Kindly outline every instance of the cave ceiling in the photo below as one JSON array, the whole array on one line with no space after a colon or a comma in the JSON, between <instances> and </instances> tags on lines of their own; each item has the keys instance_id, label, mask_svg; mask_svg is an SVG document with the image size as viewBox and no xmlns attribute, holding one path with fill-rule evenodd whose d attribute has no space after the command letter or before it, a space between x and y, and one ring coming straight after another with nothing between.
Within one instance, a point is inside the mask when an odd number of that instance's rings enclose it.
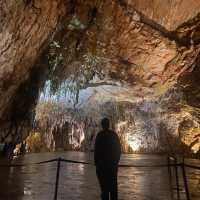
<instances>
[{"instance_id":1,"label":"cave ceiling","mask_svg":"<svg viewBox=\"0 0 200 200\"><path fill-rule=\"evenodd\" d=\"M54 75L59 77L58 79L65 80L71 77L78 79L82 85L81 89L97 86L95 91L105 96L112 96L120 100L130 100L157 97L163 94L170 88L178 86L187 87L187 83L180 81L182 76L191 72L198 67L197 60L199 53L199 44L200 18L199 14L200 8L200 2L196 1L164 1L158 0L150 1L132 1L120 0L118 1L75 1L71 18L63 22L60 30L54 39L54 45L59 55L62 54L63 60L54 71ZM86 67L89 72L89 76L82 78ZM107 93L101 92L106 89ZM79 74L75 71L79 69ZM112 85L109 87L103 85Z\"/></svg>"},{"instance_id":2,"label":"cave ceiling","mask_svg":"<svg viewBox=\"0 0 200 200\"><path fill-rule=\"evenodd\" d=\"M22 97L26 97L26 91L32 88L33 71L37 76L41 76L40 68L50 68L51 75L54 82L60 82L68 80L78 80L79 89L94 88L96 85L96 91L104 95L118 96L120 101L133 99L158 97L163 94L170 88L181 86L189 96L191 89L197 97L199 93L198 83L199 79L199 70L198 59L200 47L200 1L194 0L176 0L172 1L154 0L97 0L93 1L87 0L56 0L48 1L44 0L26 1L5 0L0 2L0 115L0 119L7 120L15 109L18 101L23 101L18 91L23 91ZM43 55L45 51L50 61L44 63ZM199 105L198 96L194 105ZM22 109L25 107L22 102ZM38 88L42 85L38 83ZM104 93L105 89L109 92ZM21 88L24 85L28 87Z\"/></svg>"}]
</instances>

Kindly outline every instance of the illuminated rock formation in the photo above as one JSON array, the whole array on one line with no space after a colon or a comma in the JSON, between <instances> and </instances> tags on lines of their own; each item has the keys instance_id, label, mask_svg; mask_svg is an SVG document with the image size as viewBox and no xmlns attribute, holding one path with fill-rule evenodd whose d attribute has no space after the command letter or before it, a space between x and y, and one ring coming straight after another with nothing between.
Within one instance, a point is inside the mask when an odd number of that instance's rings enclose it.
<instances>
[{"instance_id":1,"label":"illuminated rock formation","mask_svg":"<svg viewBox=\"0 0 200 200\"><path fill-rule=\"evenodd\" d=\"M200 95L199 83L200 19L200 2L193 0L189 1L185 0L164 1L158 0L131 0L85 1L77 0L71 1L57 0L47 1L43 0L27 1L23 0L17 1L7 0L0 2L0 111L1 142L10 141L19 142L28 134L33 111L38 99L39 92L43 89L45 80L52 82L51 91L56 92L64 87L73 94L74 101L78 106L80 91L89 87L98 88L96 96L104 96L104 86L113 86L106 95L114 98L118 105L127 102L132 103L135 122L127 125L125 120L116 119L120 129L126 127L128 135L133 135L128 141L135 151L134 140L141 145L140 141L148 135L145 144L145 148L161 148L162 133L169 132L171 138L179 138L180 144L184 143L195 151L199 151L199 117ZM174 95L174 91L179 91L178 95ZM124 136L125 140L130 136ZM125 108L121 112L126 112Z\"/></svg>"}]
</instances>

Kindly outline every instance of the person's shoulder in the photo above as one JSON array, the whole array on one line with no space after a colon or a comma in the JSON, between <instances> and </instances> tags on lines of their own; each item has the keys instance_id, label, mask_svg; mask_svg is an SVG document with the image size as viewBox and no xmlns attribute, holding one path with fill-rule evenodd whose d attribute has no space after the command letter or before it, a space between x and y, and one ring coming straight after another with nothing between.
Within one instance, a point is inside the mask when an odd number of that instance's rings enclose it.
<instances>
[{"instance_id":1,"label":"person's shoulder","mask_svg":"<svg viewBox=\"0 0 200 200\"><path fill-rule=\"evenodd\" d=\"M114 136L114 138L118 137L117 133L115 131L111 130L110 131L110 136L111 134L113 138Z\"/></svg>"},{"instance_id":2,"label":"person's shoulder","mask_svg":"<svg viewBox=\"0 0 200 200\"><path fill-rule=\"evenodd\" d=\"M97 136L103 134L103 131L102 130L98 132L97 135Z\"/></svg>"},{"instance_id":3,"label":"person's shoulder","mask_svg":"<svg viewBox=\"0 0 200 200\"><path fill-rule=\"evenodd\" d=\"M102 136L103 132L104 131L99 131L96 136L96 138L98 138Z\"/></svg>"},{"instance_id":4,"label":"person's shoulder","mask_svg":"<svg viewBox=\"0 0 200 200\"><path fill-rule=\"evenodd\" d=\"M113 130L109 130L111 134L116 135L118 134Z\"/></svg>"}]
</instances>

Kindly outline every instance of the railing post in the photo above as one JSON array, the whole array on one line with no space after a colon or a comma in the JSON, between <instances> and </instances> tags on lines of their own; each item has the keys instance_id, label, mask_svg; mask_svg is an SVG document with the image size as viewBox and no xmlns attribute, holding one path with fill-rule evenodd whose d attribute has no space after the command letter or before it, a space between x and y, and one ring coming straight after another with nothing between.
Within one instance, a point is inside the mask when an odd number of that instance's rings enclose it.
<instances>
[{"instance_id":1,"label":"railing post","mask_svg":"<svg viewBox=\"0 0 200 200\"><path fill-rule=\"evenodd\" d=\"M167 159L168 169L169 179L170 189L171 195L171 199L175 199L173 197L173 190L172 177L171 164L170 156L168 155Z\"/></svg>"},{"instance_id":2,"label":"railing post","mask_svg":"<svg viewBox=\"0 0 200 200\"><path fill-rule=\"evenodd\" d=\"M189 191L187 179L185 169L185 165L183 162L181 166L182 170L184 184L186 195L187 200L190 200L190 196Z\"/></svg>"},{"instance_id":3,"label":"railing post","mask_svg":"<svg viewBox=\"0 0 200 200\"><path fill-rule=\"evenodd\" d=\"M57 167L56 180L55 187L54 200L57 200L58 189L59 183L60 167L61 159L60 156L57 161Z\"/></svg>"},{"instance_id":4,"label":"railing post","mask_svg":"<svg viewBox=\"0 0 200 200\"><path fill-rule=\"evenodd\" d=\"M179 183L178 170L177 163L177 159L176 157L174 161L175 167L174 165L175 171L176 183L177 195L177 199L180 199L180 192Z\"/></svg>"},{"instance_id":5,"label":"railing post","mask_svg":"<svg viewBox=\"0 0 200 200\"><path fill-rule=\"evenodd\" d=\"M170 164L171 164L169 155L167 158L168 168L168 172L170 180L171 181L172 174L171 173L171 168Z\"/></svg>"}]
</instances>

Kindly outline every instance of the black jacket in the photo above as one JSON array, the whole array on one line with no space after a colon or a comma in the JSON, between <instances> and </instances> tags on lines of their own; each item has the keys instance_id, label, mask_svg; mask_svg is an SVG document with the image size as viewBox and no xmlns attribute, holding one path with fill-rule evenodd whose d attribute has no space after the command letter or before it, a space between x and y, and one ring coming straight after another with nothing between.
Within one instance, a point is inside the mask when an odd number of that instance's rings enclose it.
<instances>
[{"instance_id":1,"label":"black jacket","mask_svg":"<svg viewBox=\"0 0 200 200\"><path fill-rule=\"evenodd\" d=\"M98 133L96 139L95 144L94 157L95 165L101 167L107 166L118 165L118 163L120 159L121 151L121 147L120 142L118 136L114 131L108 130L103 130Z\"/></svg>"}]
</instances>

